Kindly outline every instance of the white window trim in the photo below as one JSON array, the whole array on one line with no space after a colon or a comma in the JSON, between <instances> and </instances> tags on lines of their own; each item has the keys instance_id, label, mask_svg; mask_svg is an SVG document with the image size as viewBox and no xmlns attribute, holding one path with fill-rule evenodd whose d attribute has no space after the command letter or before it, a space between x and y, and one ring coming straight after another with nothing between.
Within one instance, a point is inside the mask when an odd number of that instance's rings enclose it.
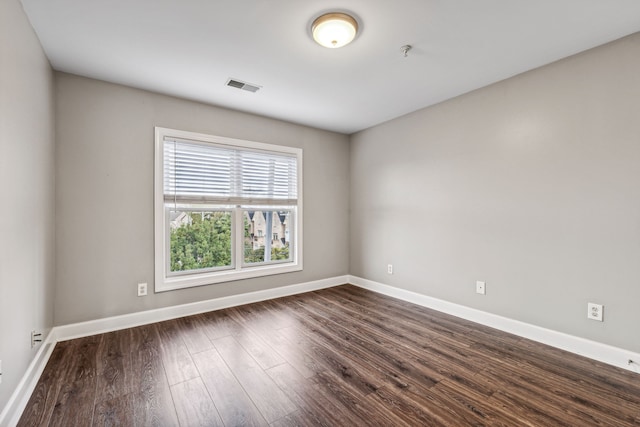
<instances>
[{"instance_id":1,"label":"white window trim","mask_svg":"<svg viewBox=\"0 0 640 427\"><path fill-rule=\"evenodd\" d=\"M155 127L154 182L154 213L155 247L155 292L161 292L205 285L299 271L303 270L303 225L303 181L302 149L290 147L204 134L159 127ZM292 262L251 266L247 267L236 261L232 269L202 273L193 273L180 276L167 276L165 267L168 254L167 250L168 246L165 219L163 146L165 137L186 139L245 148L292 154L297 155L297 177L298 199L293 227ZM237 233L237 227L232 227L233 246L236 250L234 256L243 251L236 249L243 246L242 233Z\"/></svg>"}]
</instances>

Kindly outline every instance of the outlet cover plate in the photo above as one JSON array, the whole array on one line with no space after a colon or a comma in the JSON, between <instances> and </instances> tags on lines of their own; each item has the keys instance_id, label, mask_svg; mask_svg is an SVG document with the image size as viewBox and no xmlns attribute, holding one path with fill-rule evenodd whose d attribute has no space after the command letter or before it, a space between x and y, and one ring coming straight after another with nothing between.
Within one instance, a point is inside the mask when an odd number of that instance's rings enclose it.
<instances>
[{"instance_id":1,"label":"outlet cover plate","mask_svg":"<svg viewBox=\"0 0 640 427\"><path fill-rule=\"evenodd\" d=\"M476 293L484 295L486 294L486 285L484 281L477 281L476 284Z\"/></svg>"},{"instance_id":2,"label":"outlet cover plate","mask_svg":"<svg viewBox=\"0 0 640 427\"><path fill-rule=\"evenodd\" d=\"M146 296L147 294L147 283L138 283L138 296Z\"/></svg>"},{"instance_id":3,"label":"outlet cover plate","mask_svg":"<svg viewBox=\"0 0 640 427\"><path fill-rule=\"evenodd\" d=\"M588 319L594 320L602 322L603 320L603 305L599 304L592 303L588 303L588 311L587 315Z\"/></svg>"}]
</instances>

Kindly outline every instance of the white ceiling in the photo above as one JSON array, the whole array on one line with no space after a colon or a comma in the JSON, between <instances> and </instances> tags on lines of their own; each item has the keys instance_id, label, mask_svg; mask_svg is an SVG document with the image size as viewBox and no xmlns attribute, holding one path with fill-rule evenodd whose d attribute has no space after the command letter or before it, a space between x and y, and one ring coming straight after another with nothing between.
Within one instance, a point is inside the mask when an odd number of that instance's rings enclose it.
<instances>
[{"instance_id":1,"label":"white ceiling","mask_svg":"<svg viewBox=\"0 0 640 427\"><path fill-rule=\"evenodd\" d=\"M640 31L640 0L296 0L22 0L24 8L54 68L62 71L349 134L635 32ZM354 43L340 49L326 49L315 44L310 37L310 23L321 13L335 10L352 12L362 27ZM256 94L225 86L229 77L263 86ZM400 47L408 43L414 47L404 59Z\"/></svg>"}]
</instances>

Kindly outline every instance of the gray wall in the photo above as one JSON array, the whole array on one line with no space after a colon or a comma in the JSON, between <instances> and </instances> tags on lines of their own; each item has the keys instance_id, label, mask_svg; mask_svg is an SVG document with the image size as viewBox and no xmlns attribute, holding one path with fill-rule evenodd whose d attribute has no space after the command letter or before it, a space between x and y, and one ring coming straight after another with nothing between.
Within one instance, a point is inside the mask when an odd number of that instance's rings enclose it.
<instances>
[{"instance_id":1,"label":"gray wall","mask_svg":"<svg viewBox=\"0 0 640 427\"><path fill-rule=\"evenodd\" d=\"M640 351L640 93L640 33L355 134L351 142L351 274L525 322L635 351ZM587 301L604 304L605 323L586 319ZM487 281L487 296L475 295L475 280ZM386 264L394 264L394 275L386 274Z\"/></svg>"},{"instance_id":2,"label":"gray wall","mask_svg":"<svg viewBox=\"0 0 640 427\"><path fill-rule=\"evenodd\" d=\"M54 141L53 74L48 62L18 0L1 0L0 5L0 183L0 242L0 356L3 372L0 388L0 413L37 352L30 347L30 331L37 330L46 333L52 327L54 264L53 242L54 238Z\"/></svg>"},{"instance_id":3,"label":"gray wall","mask_svg":"<svg viewBox=\"0 0 640 427\"><path fill-rule=\"evenodd\" d=\"M349 147L347 136L309 128L62 73L56 74L56 140L57 146L56 169L56 219L57 241L55 324L59 325L310 281L348 274L348 178ZM303 148L304 194L304 271L256 279L232 282L136 297L136 283L147 282L152 290L154 281L153 168L154 126L165 127Z\"/></svg>"}]
</instances>

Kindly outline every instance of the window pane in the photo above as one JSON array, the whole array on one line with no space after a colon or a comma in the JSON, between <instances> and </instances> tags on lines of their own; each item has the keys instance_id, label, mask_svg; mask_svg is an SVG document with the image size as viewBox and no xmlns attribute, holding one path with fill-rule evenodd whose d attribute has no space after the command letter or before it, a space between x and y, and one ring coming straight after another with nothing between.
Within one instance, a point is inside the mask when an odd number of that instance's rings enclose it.
<instances>
[{"instance_id":1,"label":"window pane","mask_svg":"<svg viewBox=\"0 0 640 427\"><path fill-rule=\"evenodd\" d=\"M243 210L244 226L244 262L248 264L267 262L291 261L290 246L290 232L292 212L285 210L248 210Z\"/></svg>"},{"instance_id":2,"label":"window pane","mask_svg":"<svg viewBox=\"0 0 640 427\"><path fill-rule=\"evenodd\" d=\"M170 210L170 272L193 270L197 270L231 266L232 262L231 247L231 224L232 212L227 211Z\"/></svg>"}]
</instances>

